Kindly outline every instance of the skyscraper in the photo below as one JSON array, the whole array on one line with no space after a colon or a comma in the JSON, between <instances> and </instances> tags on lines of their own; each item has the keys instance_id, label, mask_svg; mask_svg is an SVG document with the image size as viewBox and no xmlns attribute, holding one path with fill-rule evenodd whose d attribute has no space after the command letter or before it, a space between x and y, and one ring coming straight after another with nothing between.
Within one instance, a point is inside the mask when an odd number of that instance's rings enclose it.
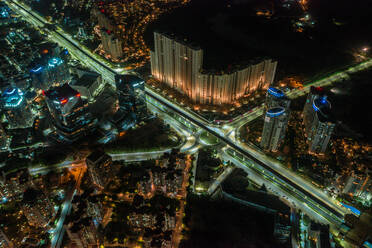
<instances>
[{"instance_id":1,"label":"skyscraper","mask_svg":"<svg viewBox=\"0 0 372 248\"><path fill-rule=\"evenodd\" d=\"M32 79L32 83L34 88L38 89L42 89L47 90L49 87L49 78L48 71L45 66L38 64L35 67L30 70L30 75Z\"/></svg>"},{"instance_id":2,"label":"skyscraper","mask_svg":"<svg viewBox=\"0 0 372 248\"><path fill-rule=\"evenodd\" d=\"M137 76L133 75L117 75L115 78L116 88L118 93L119 107L123 109L128 112L134 112L137 120L142 120L146 115L147 111L147 107L145 89L145 81L141 78Z\"/></svg>"},{"instance_id":3,"label":"skyscraper","mask_svg":"<svg viewBox=\"0 0 372 248\"><path fill-rule=\"evenodd\" d=\"M48 62L47 67L49 76L48 81L49 79L49 85L62 85L70 80L70 74L68 68L66 64L61 58L57 57L54 57L48 60Z\"/></svg>"},{"instance_id":4,"label":"skyscraper","mask_svg":"<svg viewBox=\"0 0 372 248\"><path fill-rule=\"evenodd\" d=\"M46 101L54 124L56 128L57 139L60 141L69 142L75 141L82 136L88 133L94 129L97 121L89 111L87 102L81 98L81 94L72 88L67 83L62 86L53 88L44 93L46 97Z\"/></svg>"},{"instance_id":5,"label":"skyscraper","mask_svg":"<svg viewBox=\"0 0 372 248\"><path fill-rule=\"evenodd\" d=\"M38 63L34 68L30 70L30 74L33 82L33 86L37 89L48 90L51 86L61 85L68 82L71 77L70 73L66 64L61 58L57 57L53 57L46 62L42 62Z\"/></svg>"},{"instance_id":6,"label":"skyscraper","mask_svg":"<svg viewBox=\"0 0 372 248\"><path fill-rule=\"evenodd\" d=\"M319 97L324 95L324 89L321 87L317 87L311 86L305 104L303 112L303 121L305 126L306 132L306 136L309 129L309 127L312 122L314 113L313 104L314 101L316 97Z\"/></svg>"},{"instance_id":7,"label":"skyscraper","mask_svg":"<svg viewBox=\"0 0 372 248\"><path fill-rule=\"evenodd\" d=\"M9 124L8 128L12 129L15 128L24 128L32 126L33 122L33 115L31 110L27 103L23 93L20 89L12 87L14 88L8 88L3 91L1 98L1 105L4 111Z\"/></svg>"},{"instance_id":8,"label":"skyscraper","mask_svg":"<svg viewBox=\"0 0 372 248\"><path fill-rule=\"evenodd\" d=\"M303 114L305 128L305 132L309 146L309 152L312 153L321 154L325 152L328 146L330 139L335 127L335 123L332 117L331 112L331 105L324 93L322 88L318 88L312 87L307 98L304 109Z\"/></svg>"},{"instance_id":9,"label":"skyscraper","mask_svg":"<svg viewBox=\"0 0 372 248\"><path fill-rule=\"evenodd\" d=\"M308 133L309 151L316 153L324 153L326 150L332 134L334 130L335 126L334 120L332 120L330 113L330 105L328 101L323 98L318 98L314 100L314 117L311 125L309 128Z\"/></svg>"},{"instance_id":10,"label":"skyscraper","mask_svg":"<svg viewBox=\"0 0 372 248\"><path fill-rule=\"evenodd\" d=\"M101 31L101 36L103 48L106 53L111 56L111 58L116 60L121 58L123 56L123 52L122 41L116 37L114 33L111 30L103 29Z\"/></svg>"},{"instance_id":11,"label":"skyscraper","mask_svg":"<svg viewBox=\"0 0 372 248\"><path fill-rule=\"evenodd\" d=\"M154 34L155 50L150 52L151 58L151 70L152 74L156 79L185 94L196 103L209 104L218 104L231 103L243 96L261 89L267 89L273 81L275 74L277 62L267 59L257 63L252 64L243 69L231 71L227 73L214 73L204 72L202 67L203 63L203 50L198 47L186 43L168 35L155 32Z\"/></svg>"},{"instance_id":12,"label":"skyscraper","mask_svg":"<svg viewBox=\"0 0 372 248\"><path fill-rule=\"evenodd\" d=\"M288 118L288 114L285 109L286 108L280 107L275 107L269 109L266 113L264 121L264 125L262 133L261 142L261 147L266 150L277 151L279 146L280 146L284 139L287 125Z\"/></svg>"},{"instance_id":13,"label":"skyscraper","mask_svg":"<svg viewBox=\"0 0 372 248\"><path fill-rule=\"evenodd\" d=\"M115 23L113 19L108 14L107 16L106 11L104 8L101 4L98 5L101 5L97 8L92 9L92 15L96 17L98 22L99 27L104 28L109 30L113 30L118 27L117 26L113 24Z\"/></svg>"},{"instance_id":14,"label":"skyscraper","mask_svg":"<svg viewBox=\"0 0 372 248\"><path fill-rule=\"evenodd\" d=\"M273 87L269 87L267 91L266 98L265 109L267 110L274 107L282 107L286 109L287 110L289 110L290 103L290 99L286 96L282 90Z\"/></svg>"},{"instance_id":15,"label":"skyscraper","mask_svg":"<svg viewBox=\"0 0 372 248\"><path fill-rule=\"evenodd\" d=\"M27 188L23 195L22 209L28 221L31 226L44 227L46 226L53 216L54 212L54 208L49 200L42 191L32 188Z\"/></svg>"}]
</instances>

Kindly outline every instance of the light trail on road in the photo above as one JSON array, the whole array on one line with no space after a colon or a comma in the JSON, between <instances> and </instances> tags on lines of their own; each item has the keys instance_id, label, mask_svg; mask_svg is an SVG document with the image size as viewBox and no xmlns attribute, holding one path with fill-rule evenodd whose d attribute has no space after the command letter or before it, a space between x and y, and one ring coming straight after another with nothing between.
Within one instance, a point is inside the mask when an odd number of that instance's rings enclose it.
<instances>
[{"instance_id":1,"label":"light trail on road","mask_svg":"<svg viewBox=\"0 0 372 248\"><path fill-rule=\"evenodd\" d=\"M219 126L215 125L204 120L190 111L186 110L155 92L150 87L146 87L146 94L168 110L173 112L192 125L188 128L196 127L201 128L220 139L224 143L226 144L238 154L242 154L245 158L262 167L262 175L265 176L265 173L271 173L274 177L275 181L284 181L288 186L293 188L305 195L303 202L313 201L326 211L333 213L343 219L344 211L339 206L332 202L329 202L327 197L323 195L314 195L314 191L315 187L309 188L304 188L302 183L300 184L292 179L288 174L271 167L272 165L265 157L259 156L255 158L256 154L250 153L243 149L227 136L225 135L230 131L229 127L224 129ZM118 73L99 61L87 51L83 50L71 41L71 37L67 38L57 31L48 31L56 33L52 36L58 42L72 51L72 53L76 53L79 59L92 68L103 75L107 80L112 80ZM324 83L331 83L330 79L334 80L338 80L349 73L361 70L370 67L372 64L372 60L370 60L355 66L353 66L342 72L332 75L325 79L314 82L313 85ZM293 96L299 95L300 93L293 91ZM38 17L28 14L31 19ZM252 118L249 113L245 118ZM239 119L235 122L240 123L243 121ZM30 10L23 9L27 12L30 12ZM31 20L31 22L37 22L39 21ZM333 224L339 225L338 222ZM252 115L256 113L252 111ZM260 111L258 108L256 111Z\"/></svg>"}]
</instances>

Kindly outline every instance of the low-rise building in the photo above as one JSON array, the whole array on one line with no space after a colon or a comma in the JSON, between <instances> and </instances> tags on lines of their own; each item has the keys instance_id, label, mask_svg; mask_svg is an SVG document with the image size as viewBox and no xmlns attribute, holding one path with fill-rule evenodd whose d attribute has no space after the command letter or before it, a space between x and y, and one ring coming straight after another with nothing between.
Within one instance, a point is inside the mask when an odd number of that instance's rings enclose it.
<instances>
[{"instance_id":1,"label":"low-rise building","mask_svg":"<svg viewBox=\"0 0 372 248\"><path fill-rule=\"evenodd\" d=\"M28 221L31 226L44 227L47 225L52 218L55 212L53 207L48 197L41 191L34 188L27 188L23 195L22 210Z\"/></svg>"},{"instance_id":2,"label":"low-rise building","mask_svg":"<svg viewBox=\"0 0 372 248\"><path fill-rule=\"evenodd\" d=\"M149 214L144 214L130 213L128 217L130 225L135 228L151 228L155 225L156 221L156 216Z\"/></svg>"},{"instance_id":3,"label":"low-rise building","mask_svg":"<svg viewBox=\"0 0 372 248\"><path fill-rule=\"evenodd\" d=\"M10 241L3 231L0 228L0 247L3 248L14 248L14 244Z\"/></svg>"},{"instance_id":4,"label":"low-rise building","mask_svg":"<svg viewBox=\"0 0 372 248\"><path fill-rule=\"evenodd\" d=\"M369 174L365 173L361 173L357 174L354 170L351 175L347 178L344 189L343 189L342 193L347 194L351 194L355 196L360 196L365 192L370 192L370 190L372 183L371 177Z\"/></svg>"}]
</instances>

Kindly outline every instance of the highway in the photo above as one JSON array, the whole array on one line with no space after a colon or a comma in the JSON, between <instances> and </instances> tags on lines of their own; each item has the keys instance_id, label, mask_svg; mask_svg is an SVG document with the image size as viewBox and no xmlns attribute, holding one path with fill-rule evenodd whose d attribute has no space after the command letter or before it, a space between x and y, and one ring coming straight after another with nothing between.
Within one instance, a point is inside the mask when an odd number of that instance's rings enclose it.
<instances>
[{"instance_id":1,"label":"highway","mask_svg":"<svg viewBox=\"0 0 372 248\"><path fill-rule=\"evenodd\" d=\"M261 170L255 171L264 175L269 174L276 182L285 182L286 186L292 189L292 193L288 191L287 193L294 197L295 194L302 196L302 201L306 203L310 200L315 202L313 211L320 213L327 213L327 216L323 219L330 220L336 220L332 223L331 221L330 224L339 225L344 216L345 210L340 207L332 202L328 202L328 199L325 197L326 201L320 199L315 195L313 193L312 189L308 191L302 187L303 185L299 186L290 179L282 175L260 160L254 157L247 152L239 146L230 141L229 139L217 132L201 123L196 120L190 118L182 111L178 111L173 106L169 105L167 107L187 119L219 138L223 142L227 144L230 149L235 152L231 156L235 157L236 162L239 156L247 161L251 163L261 167ZM159 96L151 95L160 102L163 101L157 97ZM167 104L164 101L163 104Z\"/></svg>"},{"instance_id":2,"label":"highway","mask_svg":"<svg viewBox=\"0 0 372 248\"><path fill-rule=\"evenodd\" d=\"M262 161L257 159L236 145L229 139L225 137L225 133L215 126L211 126L198 116L196 116L189 111L182 108L166 99L158 94L147 86L146 91L147 95L154 99L161 104L184 118L184 119L197 126L209 132L234 149L248 158L253 160L255 163L259 163L262 167L275 175L278 179L287 181L290 186L298 189L308 195L308 197L313 197L328 210L333 211L339 207L328 202L324 202L312 194L313 190L307 191L300 186L280 174L264 163L267 161ZM77 57L80 59L86 64L91 66L95 70L104 75L109 79L113 78L112 74L117 74L116 72L104 65L82 50L67 38L63 37L61 33L55 32L54 36L55 40L69 49L72 54L76 52L86 54L82 57ZM27 17L32 19L36 19L35 22L43 22L28 10L18 5L18 8L21 8L21 13ZM342 211L336 211L336 214L343 215ZM49 32L53 34L53 31ZM107 74L111 74L108 77Z\"/></svg>"},{"instance_id":3,"label":"highway","mask_svg":"<svg viewBox=\"0 0 372 248\"><path fill-rule=\"evenodd\" d=\"M195 115L190 111L181 107L167 99L163 97L150 87L146 87L146 92L149 97L160 104L164 108L171 112L176 113L179 117L187 122L184 127L191 129L203 129L215 136L225 143L232 153L228 155L236 161L243 159L253 164L259 169L255 171L263 177L270 177L272 182L282 186L285 185L287 194L300 202L304 204L308 204L313 211L321 215L332 224L339 225L346 211L334 202L330 201L328 196L321 192L313 186L305 183L303 179L297 177L293 180L293 175L288 173L288 171L284 171L282 167L278 168L271 160L261 154L253 148L242 148L242 146L229 136L234 130L235 123L226 126L220 127L207 122L199 116ZM98 60L88 52L80 48L75 41L72 42L70 37L68 38L61 33L57 27L57 31L49 31L51 37L61 45L67 48L73 54L84 63L103 75L108 80L113 80L114 75L119 74ZM369 67L372 63L371 59L357 66L350 67L346 72L341 72L313 84L319 83L331 83L331 80L337 80L348 75L346 74L353 72ZM47 23L28 10L17 3L11 4L14 9L16 4L18 10L17 11L27 18L31 23ZM251 113L244 116L245 119L239 119L235 121L239 125L250 119L254 118L254 115L259 116L260 107ZM299 91L294 91L289 95L294 97L300 94L305 94L305 88L302 93Z\"/></svg>"},{"instance_id":4,"label":"highway","mask_svg":"<svg viewBox=\"0 0 372 248\"><path fill-rule=\"evenodd\" d=\"M53 170L57 170L59 169L75 167L76 168L85 166L85 161L73 161L67 160L63 162L55 165L49 166L39 166L31 167L28 169L30 174L33 175L47 174L49 172Z\"/></svg>"},{"instance_id":5,"label":"highway","mask_svg":"<svg viewBox=\"0 0 372 248\"><path fill-rule=\"evenodd\" d=\"M62 205L62 210L61 215L54 230L52 232L51 244L51 248L61 247L60 246L62 242L65 230L63 226L66 216L70 213L72 205L71 203L72 203L73 198L76 193L76 190L74 190L74 192L69 194L66 199L64 203Z\"/></svg>"},{"instance_id":6,"label":"highway","mask_svg":"<svg viewBox=\"0 0 372 248\"><path fill-rule=\"evenodd\" d=\"M239 154L237 156L231 148L224 147L220 153L222 158L232 162L240 168L248 172L248 177L253 181L261 185L265 184L269 192L271 192L283 199L283 198L289 202L297 208L299 208L313 218L323 223L330 224L337 226L341 224L344 217L335 211L322 207L321 204L309 197L298 189L292 187L286 182L282 180L278 180L272 173L265 171L262 167L251 161L244 158L244 156Z\"/></svg>"}]
</instances>

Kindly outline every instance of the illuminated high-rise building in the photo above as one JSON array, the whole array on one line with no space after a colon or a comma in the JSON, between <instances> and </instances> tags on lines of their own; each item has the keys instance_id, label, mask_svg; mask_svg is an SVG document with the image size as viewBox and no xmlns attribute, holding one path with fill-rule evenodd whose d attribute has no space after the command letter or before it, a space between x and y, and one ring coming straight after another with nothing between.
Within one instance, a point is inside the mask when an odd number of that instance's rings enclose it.
<instances>
[{"instance_id":1,"label":"illuminated high-rise building","mask_svg":"<svg viewBox=\"0 0 372 248\"><path fill-rule=\"evenodd\" d=\"M27 188L23 195L22 208L23 212L31 226L44 227L46 226L53 216L54 212L54 208L49 199L42 191L32 188Z\"/></svg>"},{"instance_id":2,"label":"illuminated high-rise building","mask_svg":"<svg viewBox=\"0 0 372 248\"><path fill-rule=\"evenodd\" d=\"M34 118L30 107L27 103L23 93L20 89L12 87L14 88L8 88L4 90L1 96L1 105L3 109L9 124L8 129L20 128L24 128L32 126Z\"/></svg>"},{"instance_id":3,"label":"illuminated high-rise building","mask_svg":"<svg viewBox=\"0 0 372 248\"><path fill-rule=\"evenodd\" d=\"M30 70L30 75L32 79L33 87L37 89L48 89L49 87L49 78L48 71L45 66L39 64Z\"/></svg>"},{"instance_id":4,"label":"illuminated high-rise building","mask_svg":"<svg viewBox=\"0 0 372 248\"><path fill-rule=\"evenodd\" d=\"M10 241L4 232L0 229L0 247L3 248L12 248L14 247L13 242Z\"/></svg>"},{"instance_id":5,"label":"illuminated high-rise building","mask_svg":"<svg viewBox=\"0 0 372 248\"><path fill-rule=\"evenodd\" d=\"M306 136L309 129L310 131L310 126L312 122L314 115L313 103L315 99L315 98L324 96L324 89L321 87L317 87L311 86L304 106L303 113L303 122L305 126L306 134Z\"/></svg>"},{"instance_id":6,"label":"illuminated high-rise building","mask_svg":"<svg viewBox=\"0 0 372 248\"><path fill-rule=\"evenodd\" d=\"M331 105L326 96L316 96L312 103L312 109L307 110L310 112L304 114L307 118L305 124L306 131L307 141L309 145L309 152L319 154L323 154L326 150L328 146L330 139L335 127L335 123L331 115Z\"/></svg>"},{"instance_id":7,"label":"illuminated high-rise building","mask_svg":"<svg viewBox=\"0 0 372 248\"><path fill-rule=\"evenodd\" d=\"M89 111L87 102L81 98L81 94L72 88L67 83L62 86L53 88L44 93L46 97L46 101L56 129L57 139L63 142L72 142L92 131L95 128L97 121Z\"/></svg>"},{"instance_id":8,"label":"illuminated high-rise building","mask_svg":"<svg viewBox=\"0 0 372 248\"><path fill-rule=\"evenodd\" d=\"M114 20L108 15L106 15L106 11L102 5L98 5L100 6L97 8L92 9L92 15L96 17L98 22L99 27L104 28L110 30L114 30L116 27Z\"/></svg>"},{"instance_id":9,"label":"illuminated high-rise building","mask_svg":"<svg viewBox=\"0 0 372 248\"><path fill-rule=\"evenodd\" d=\"M48 90L51 86L61 85L68 82L71 78L69 70L65 62L61 58L57 57L53 57L48 60L46 64L38 63L34 68L30 70L30 74L33 82L33 86L37 89Z\"/></svg>"},{"instance_id":10,"label":"illuminated high-rise building","mask_svg":"<svg viewBox=\"0 0 372 248\"><path fill-rule=\"evenodd\" d=\"M50 59L49 58L47 66L49 77L49 81L50 85L61 85L68 82L70 79L70 75L69 70L66 64L61 58L57 57L54 57Z\"/></svg>"},{"instance_id":11,"label":"illuminated high-rise building","mask_svg":"<svg viewBox=\"0 0 372 248\"><path fill-rule=\"evenodd\" d=\"M198 91L196 82L198 72L199 74L203 61L203 51L199 47L188 45L180 41L175 40L175 38L161 33L154 32L154 51L150 51L151 59L151 67L152 75L158 80L167 84L171 87L176 89L184 93L194 100L194 93L197 89Z\"/></svg>"},{"instance_id":12,"label":"illuminated high-rise building","mask_svg":"<svg viewBox=\"0 0 372 248\"><path fill-rule=\"evenodd\" d=\"M11 11L10 8L4 3L0 3L0 18L3 19L8 19L12 16L10 15Z\"/></svg>"},{"instance_id":13,"label":"illuminated high-rise building","mask_svg":"<svg viewBox=\"0 0 372 248\"><path fill-rule=\"evenodd\" d=\"M111 30L103 29L101 31L101 36L103 48L106 53L111 56L111 58L116 60L121 58L123 55L123 50L122 41L116 37L114 33Z\"/></svg>"},{"instance_id":14,"label":"illuminated high-rise building","mask_svg":"<svg viewBox=\"0 0 372 248\"><path fill-rule=\"evenodd\" d=\"M117 75L115 78L116 88L118 93L119 107L127 112L134 112L137 120L141 120L146 117L147 110L147 106L145 90L145 81L141 78L137 76L133 75Z\"/></svg>"},{"instance_id":15,"label":"illuminated high-rise building","mask_svg":"<svg viewBox=\"0 0 372 248\"><path fill-rule=\"evenodd\" d=\"M116 75L115 78L115 85L117 90L118 96L118 104L116 108L116 113L112 116L110 120L117 128L119 132L127 130L134 126L139 122L143 120L147 117L147 105L144 85L145 83L143 79L137 76L133 75Z\"/></svg>"},{"instance_id":16,"label":"illuminated high-rise building","mask_svg":"<svg viewBox=\"0 0 372 248\"><path fill-rule=\"evenodd\" d=\"M286 96L282 90L273 87L269 87L267 91L266 98L265 109L267 110L274 107L282 107L286 109L287 110L289 110L290 103L290 99Z\"/></svg>"},{"instance_id":17,"label":"illuminated high-rise building","mask_svg":"<svg viewBox=\"0 0 372 248\"><path fill-rule=\"evenodd\" d=\"M228 73L211 73L203 71L203 49L178 40L171 36L155 32L154 37L155 50L150 52L151 58L151 70L152 74L156 79L185 94L196 103L209 104L219 104L232 103L241 97L252 93L258 90L267 89L273 82L276 70L277 62L267 59L250 65L242 69L231 71Z\"/></svg>"},{"instance_id":18,"label":"illuminated high-rise building","mask_svg":"<svg viewBox=\"0 0 372 248\"><path fill-rule=\"evenodd\" d=\"M265 115L263 131L262 130L261 144L260 144L263 149L273 151L277 151L280 146L284 140L288 119L288 114L285 109L286 108L280 107L269 108Z\"/></svg>"}]
</instances>

